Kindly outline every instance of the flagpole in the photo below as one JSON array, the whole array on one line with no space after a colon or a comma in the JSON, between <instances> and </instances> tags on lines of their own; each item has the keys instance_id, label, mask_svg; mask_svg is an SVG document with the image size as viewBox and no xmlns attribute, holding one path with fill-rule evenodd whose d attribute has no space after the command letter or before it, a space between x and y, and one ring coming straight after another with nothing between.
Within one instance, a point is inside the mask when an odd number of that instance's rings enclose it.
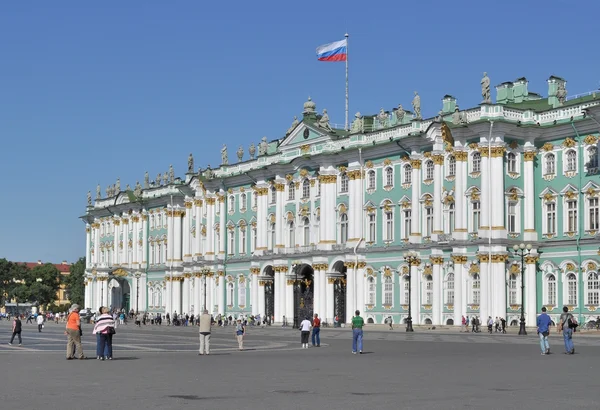
<instances>
[{"instance_id":1,"label":"flagpole","mask_svg":"<svg viewBox=\"0 0 600 410\"><path fill-rule=\"evenodd\" d=\"M348 123L349 111L349 88L348 83L349 85L348 76L348 40L349 34L347 33L345 34L346 42L346 59L345 64L346 62L345 69L346 78L345 99L345 130L348 131L349 129Z\"/></svg>"}]
</instances>

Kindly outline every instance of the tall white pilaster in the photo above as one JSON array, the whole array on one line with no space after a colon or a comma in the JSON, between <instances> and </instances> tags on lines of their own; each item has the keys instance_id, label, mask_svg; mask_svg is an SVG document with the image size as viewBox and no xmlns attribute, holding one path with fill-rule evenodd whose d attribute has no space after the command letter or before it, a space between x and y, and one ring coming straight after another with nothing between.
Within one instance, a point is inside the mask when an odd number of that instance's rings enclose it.
<instances>
[{"instance_id":1,"label":"tall white pilaster","mask_svg":"<svg viewBox=\"0 0 600 410\"><path fill-rule=\"evenodd\" d=\"M490 295L493 307L490 314L494 319L497 317L505 317L507 309L506 286L506 255L493 255L492 270L492 283Z\"/></svg>"},{"instance_id":2,"label":"tall white pilaster","mask_svg":"<svg viewBox=\"0 0 600 410\"><path fill-rule=\"evenodd\" d=\"M139 215L135 214L137 215L132 216L131 223L133 224L132 235L132 264L136 265L140 262L139 257L139 227L140 225L139 220Z\"/></svg>"},{"instance_id":3,"label":"tall white pilaster","mask_svg":"<svg viewBox=\"0 0 600 410\"><path fill-rule=\"evenodd\" d=\"M185 273L183 279L182 302L182 309L181 313L190 313L190 273Z\"/></svg>"},{"instance_id":4,"label":"tall white pilaster","mask_svg":"<svg viewBox=\"0 0 600 410\"><path fill-rule=\"evenodd\" d=\"M219 253L218 258L224 258L226 247L226 237L228 233L227 228L227 215L225 203L225 199L227 194L226 192L221 192L221 194L218 198L219 214L220 221L219 226Z\"/></svg>"},{"instance_id":5,"label":"tall white pilaster","mask_svg":"<svg viewBox=\"0 0 600 410\"><path fill-rule=\"evenodd\" d=\"M224 316L225 312L225 297L226 283L224 273L222 270L218 272L218 277L216 278L217 282L217 295L218 313Z\"/></svg>"},{"instance_id":6,"label":"tall white pilaster","mask_svg":"<svg viewBox=\"0 0 600 410\"><path fill-rule=\"evenodd\" d=\"M467 188L467 151L455 151L456 166L455 187L455 228L452 236L456 239L467 240L468 221L467 217L468 211L467 202L465 196L465 192Z\"/></svg>"},{"instance_id":7,"label":"tall white pilaster","mask_svg":"<svg viewBox=\"0 0 600 410\"><path fill-rule=\"evenodd\" d=\"M336 193L337 185L337 171L332 169L322 169L319 179L321 184L320 227L320 240L319 247L322 249L331 249L331 246L337 242L336 237L336 207L337 197Z\"/></svg>"},{"instance_id":8,"label":"tall white pilaster","mask_svg":"<svg viewBox=\"0 0 600 410\"><path fill-rule=\"evenodd\" d=\"M182 216L185 215L185 211L179 210L180 209L172 211L174 226L173 238L174 240L172 257L172 261L176 263L182 262Z\"/></svg>"},{"instance_id":9,"label":"tall white pilaster","mask_svg":"<svg viewBox=\"0 0 600 410\"><path fill-rule=\"evenodd\" d=\"M196 315L202 313L201 297L202 289L201 283L201 279L197 271L192 278L193 282L193 300L194 312Z\"/></svg>"},{"instance_id":10,"label":"tall white pilaster","mask_svg":"<svg viewBox=\"0 0 600 410\"><path fill-rule=\"evenodd\" d=\"M432 315L432 321L434 325L442 325L442 316L444 301L442 292L443 274L442 270L443 260L443 256L431 256L430 260L432 264L433 294Z\"/></svg>"},{"instance_id":11,"label":"tall white pilaster","mask_svg":"<svg viewBox=\"0 0 600 410\"><path fill-rule=\"evenodd\" d=\"M254 250L261 252L267 249L266 246L268 208L269 194L269 188L267 182L261 181L257 186L254 193L257 197L257 227L256 225L257 232L256 249ZM253 299L253 315L254 313L254 306L257 302L257 299ZM252 233L251 235L251 241L252 239Z\"/></svg>"},{"instance_id":12,"label":"tall white pilaster","mask_svg":"<svg viewBox=\"0 0 600 410\"><path fill-rule=\"evenodd\" d=\"M216 199L214 197L206 199L207 214L206 219L207 223L206 224L206 244L205 255L208 260L214 260L215 250L214 251L215 237L215 205Z\"/></svg>"},{"instance_id":13,"label":"tall white pilaster","mask_svg":"<svg viewBox=\"0 0 600 410\"><path fill-rule=\"evenodd\" d=\"M421 324L421 290L421 274L419 271L419 266L412 265L411 270L411 309L412 321L413 325L416 324Z\"/></svg>"},{"instance_id":14,"label":"tall white pilaster","mask_svg":"<svg viewBox=\"0 0 600 410\"><path fill-rule=\"evenodd\" d=\"M536 151L526 151L523 153L524 165L524 176L523 180L524 186L524 205L523 209L524 221L523 228L524 226L524 240L529 241L536 241L538 237L535 227L535 198L534 175L534 160L536 156Z\"/></svg>"},{"instance_id":15,"label":"tall white pilaster","mask_svg":"<svg viewBox=\"0 0 600 410\"><path fill-rule=\"evenodd\" d=\"M283 233L285 228L284 218L285 204L284 198L285 184L285 179L281 179L277 177L275 186L276 190L276 201L275 224L275 241L272 245L274 249L285 248L284 237Z\"/></svg>"},{"instance_id":16,"label":"tall white pilaster","mask_svg":"<svg viewBox=\"0 0 600 410\"><path fill-rule=\"evenodd\" d=\"M320 268L320 264L314 264L313 266L314 276L313 280L314 284L313 305L313 309L314 313L318 313L320 315L322 310L321 305L321 294L322 290L321 285L321 276L326 274L325 272L321 272Z\"/></svg>"},{"instance_id":17,"label":"tall white pilaster","mask_svg":"<svg viewBox=\"0 0 600 410\"><path fill-rule=\"evenodd\" d=\"M202 219L202 209L203 201L199 199L194 199L195 213L195 219L196 223L195 228L195 238L193 239L194 247L194 257L199 257L202 255L202 251L201 247L202 239L201 225Z\"/></svg>"},{"instance_id":18,"label":"tall white pilaster","mask_svg":"<svg viewBox=\"0 0 600 410\"><path fill-rule=\"evenodd\" d=\"M183 219L183 226L182 230L183 242L183 261L190 261L192 257L191 236L191 224L193 209L193 202L187 200L185 203L186 210Z\"/></svg>"},{"instance_id":19,"label":"tall white pilaster","mask_svg":"<svg viewBox=\"0 0 600 410\"><path fill-rule=\"evenodd\" d=\"M349 203L348 218L349 222L348 227L348 236L347 247L353 247L362 238L364 219L362 216L363 212L363 205L361 202L361 197L364 189L360 163L351 163L347 173L349 180Z\"/></svg>"},{"instance_id":20,"label":"tall white pilaster","mask_svg":"<svg viewBox=\"0 0 600 410\"><path fill-rule=\"evenodd\" d=\"M434 210L433 215L433 226L432 239L437 241L437 235L443 234L442 218L443 214L442 203L442 191L443 181L442 168L444 161L444 154L438 153L433 155L434 169L434 177L433 206ZM440 312L440 320L441 318L441 310ZM435 280L434 285L435 287Z\"/></svg>"},{"instance_id":21,"label":"tall white pilaster","mask_svg":"<svg viewBox=\"0 0 600 410\"><path fill-rule=\"evenodd\" d=\"M100 225L97 221L91 226L93 227L94 245L94 255L93 260L96 265L100 262Z\"/></svg>"},{"instance_id":22,"label":"tall white pilaster","mask_svg":"<svg viewBox=\"0 0 600 410\"><path fill-rule=\"evenodd\" d=\"M421 193L421 159L416 158L411 160L412 172L412 186L411 209L411 228L410 243L421 243L422 239L421 214L421 205L420 201Z\"/></svg>"},{"instance_id":23,"label":"tall white pilaster","mask_svg":"<svg viewBox=\"0 0 600 410\"><path fill-rule=\"evenodd\" d=\"M148 255L149 246L148 239L148 216L144 210L144 214L142 216L142 263L141 268L144 269L146 268L149 260Z\"/></svg>"},{"instance_id":24,"label":"tall white pilaster","mask_svg":"<svg viewBox=\"0 0 600 410\"><path fill-rule=\"evenodd\" d=\"M365 311L365 272L366 262L360 260L357 265L357 272L355 280L356 280L355 286L356 302L356 309L360 310L361 314Z\"/></svg>"},{"instance_id":25,"label":"tall white pilaster","mask_svg":"<svg viewBox=\"0 0 600 410\"><path fill-rule=\"evenodd\" d=\"M181 303L181 296L182 292L181 289L182 279L184 278L178 277L173 277L172 286L172 308L175 313L175 311L179 314L183 313Z\"/></svg>"},{"instance_id":26,"label":"tall white pilaster","mask_svg":"<svg viewBox=\"0 0 600 410\"><path fill-rule=\"evenodd\" d=\"M172 315L173 311L172 306L172 288L173 290L171 278L167 276L168 277L165 277L166 282L165 303L165 314L168 313L170 314L168 315Z\"/></svg>"},{"instance_id":27,"label":"tall white pilaster","mask_svg":"<svg viewBox=\"0 0 600 410\"><path fill-rule=\"evenodd\" d=\"M490 306L490 285L492 272L487 252L478 254L480 262L480 295L479 316L482 325L487 324L488 317L492 314Z\"/></svg>"},{"instance_id":28,"label":"tall white pilaster","mask_svg":"<svg viewBox=\"0 0 600 410\"><path fill-rule=\"evenodd\" d=\"M91 267L92 263L91 258L91 226L90 224L86 224L86 254L85 252L86 258L86 268L87 268Z\"/></svg>"},{"instance_id":29,"label":"tall white pilaster","mask_svg":"<svg viewBox=\"0 0 600 410\"><path fill-rule=\"evenodd\" d=\"M258 292L259 294L258 283L258 270L254 270L253 272L252 270L251 289L251 296L252 314L256 316L259 312L259 303L258 296L259 298Z\"/></svg>"},{"instance_id":30,"label":"tall white pilaster","mask_svg":"<svg viewBox=\"0 0 600 410\"><path fill-rule=\"evenodd\" d=\"M331 325L333 325L335 316L334 309L334 278L327 278L326 291L326 308L325 317L327 321ZM340 318L340 321L345 321L347 318ZM348 315L349 308L347 305L346 310ZM349 288L347 282L347 290Z\"/></svg>"},{"instance_id":31,"label":"tall white pilaster","mask_svg":"<svg viewBox=\"0 0 600 410\"><path fill-rule=\"evenodd\" d=\"M525 289L526 293L525 298L525 313L527 326L536 326L537 310L542 308L537 306L536 267L536 263L538 260L538 254L533 254L525 257Z\"/></svg>"},{"instance_id":32,"label":"tall white pilaster","mask_svg":"<svg viewBox=\"0 0 600 410\"><path fill-rule=\"evenodd\" d=\"M113 260L112 262L114 267L120 263L120 257L119 259L120 251L120 220L118 219L113 219L113 236L114 234L113 243Z\"/></svg>"},{"instance_id":33,"label":"tall white pilaster","mask_svg":"<svg viewBox=\"0 0 600 410\"><path fill-rule=\"evenodd\" d=\"M264 287L265 283L264 280L258 280L258 296L257 301L258 299L258 305L257 310L261 317L261 321L264 318L265 314L265 291Z\"/></svg>"},{"instance_id":34,"label":"tall white pilaster","mask_svg":"<svg viewBox=\"0 0 600 410\"><path fill-rule=\"evenodd\" d=\"M294 290L293 286L294 280L285 276L285 319L288 325L292 327L294 315L294 296L293 294Z\"/></svg>"},{"instance_id":35,"label":"tall white pilaster","mask_svg":"<svg viewBox=\"0 0 600 410\"><path fill-rule=\"evenodd\" d=\"M122 224L123 246L123 256L121 261L121 265L129 266L131 262L129 258L129 224L131 221L125 216L122 220Z\"/></svg>"},{"instance_id":36,"label":"tall white pilaster","mask_svg":"<svg viewBox=\"0 0 600 410\"><path fill-rule=\"evenodd\" d=\"M507 230L505 226L505 198L504 175L504 156L505 146L497 146L492 147L490 160L491 164L491 173L490 177L491 181L490 191L490 195L492 203L490 219L491 223L491 234L493 238L506 238Z\"/></svg>"}]
</instances>

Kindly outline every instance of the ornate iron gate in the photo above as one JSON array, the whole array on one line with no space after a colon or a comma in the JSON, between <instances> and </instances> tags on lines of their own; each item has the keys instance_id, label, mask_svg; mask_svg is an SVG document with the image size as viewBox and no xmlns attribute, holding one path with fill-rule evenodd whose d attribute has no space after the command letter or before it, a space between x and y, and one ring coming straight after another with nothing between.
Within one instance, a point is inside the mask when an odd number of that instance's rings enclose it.
<instances>
[{"instance_id":1,"label":"ornate iron gate","mask_svg":"<svg viewBox=\"0 0 600 410\"><path fill-rule=\"evenodd\" d=\"M265 316L266 314L265 320L266 318L269 324L272 316L274 316L274 281L265 281L264 289L265 295Z\"/></svg>"},{"instance_id":2,"label":"ornate iron gate","mask_svg":"<svg viewBox=\"0 0 600 410\"><path fill-rule=\"evenodd\" d=\"M345 322L346 318L346 280L343 278L336 278L334 285L334 315L339 317L340 321Z\"/></svg>"},{"instance_id":3,"label":"ornate iron gate","mask_svg":"<svg viewBox=\"0 0 600 410\"><path fill-rule=\"evenodd\" d=\"M314 309L313 302L313 294L312 281L308 280L301 280L296 283L294 288L295 304L295 310L294 315L296 320L298 324L306 318L312 319Z\"/></svg>"}]
</instances>

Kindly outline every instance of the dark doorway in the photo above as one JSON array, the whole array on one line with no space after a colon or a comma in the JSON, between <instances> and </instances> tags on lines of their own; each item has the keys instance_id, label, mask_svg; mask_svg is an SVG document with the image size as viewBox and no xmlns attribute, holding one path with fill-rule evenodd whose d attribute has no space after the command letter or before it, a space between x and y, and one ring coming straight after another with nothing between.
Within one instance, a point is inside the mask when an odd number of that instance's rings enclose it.
<instances>
[{"instance_id":1,"label":"dark doorway","mask_svg":"<svg viewBox=\"0 0 600 410\"><path fill-rule=\"evenodd\" d=\"M272 266L267 266L264 272L264 276L266 277L264 286L265 298L265 319L267 323L271 323L271 319L274 315L275 295L274 276L274 272Z\"/></svg>"},{"instance_id":2,"label":"dark doorway","mask_svg":"<svg viewBox=\"0 0 600 410\"><path fill-rule=\"evenodd\" d=\"M347 269L343 261L339 261L334 264L333 269L334 270L339 273L340 276L333 278L334 282L333 284L334 292L334 316L338 318L341 323L346 322L346 303L347 285L346 287L347 279Z\"/></svg>"},{"instance_id":3,"label":"dark doorway","mask_svg":"<svg viewBox=\"0 0 600 410\"><path fill-rule=\"evenodd\" d=\"M296 265L294 269L294 327L298 328L300 322L306 318L312 319L314 308L313 304L314 292L314 270L310 265L306 264Z\"/></svg>"}]
</instances>

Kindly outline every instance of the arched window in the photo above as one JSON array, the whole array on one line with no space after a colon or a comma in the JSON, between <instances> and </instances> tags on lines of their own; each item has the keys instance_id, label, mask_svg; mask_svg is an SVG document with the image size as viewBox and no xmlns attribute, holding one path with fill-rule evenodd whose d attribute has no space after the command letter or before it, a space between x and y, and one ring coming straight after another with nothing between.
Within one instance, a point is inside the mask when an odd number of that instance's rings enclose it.
<instances>
[{"instance_id":1,"label":"arched window","mask_svg":"<svg viewBox=\"0 0 600 410\"><path fill-rule=\"evenodd\" d=\"M449 305L453 305L454 303L454 273L450 272L447 276L446 280L445 293L445 303Z\"/></svg>"},{"instance_id":2,"label":"arched window","mask_svg":"<svg viewBox=\"0 0 600 410\"><path fill-rule=\"evenodd\" d=\"M256 250L257 244L257 228L253 227L252 230L251 252L253 252Z\"/></svg>"},{"instance_id":3,"label":"arched window","mask_svg":"<svg viewBox=\"0 0 600 410\"><path fill-rule=\"evenodd\" d=\"M412 182L412 166L408 164L404 166L404 183L407 184L411 184Z\"/></svg>"},{"instance_id":4,"label":"arched window","mask_svg":"<svg viewBox=\"0 0 600 410\"><path fill-rule=\"evenodd\" d=\"M235 229L228 229L228 237L229 241L227 253L232 256L235 252Z\"/></svg>"},{"instance_id":5,"label":"arched window","mask_svg":"<svg viewBox=\"0 0 600 410\"><path fill-rule=\"evenodd\" d=\"M276 226L275 222L271 222L269 226L269 237L268 249L271 250L275 247L276 243Z\"/></svg>"},{"instance_id":6,"label":"arched window","mask_svg":"<svg viewBox=\"0 0 600 410\"><path fill-rule=\"evenodd\" d=\"M599 198L590 196L587 201L588 209L588 230L593 231L597 231L600 227L600 215Z\"/></svg>"},{"instance_id":7,"label":"arched window","mask_svg":"<svg viewBox=\"0 0 600 410\"><path fill-rule=\"evenodd\" d=\"M240 246L239 253L244 255L247 251L247 249L246 227L242 226L241 228L240 226L240 239L239 248Z\"/></svg>"},{"instance_id":8,"label":"arched window","mask_svg":"<svg viewBox=\"0 0 600 410\"><path fill-rule=\"evenodd\" d=\"M424 302L424 304L431 305L433 302L433 282L432 275L426 275L425 278L424 282L424 287L425 293L423 298Z\"/></svg>"},{"instance_id":9,"label":"arched window","mask_svg":"<svg viewBox=\"0 0 600 410\"><path fill-rule=\"evenodd\" d=\"M516 154L510 151L507 155L507 169L509 173L517 173L517 161Z\"/></svg>"},{"instance_id":10,"label":"arched window","mask_svg":"<svg viewBox=\"0 0 600 410\"><path fill-rule=\"evenodd\" d=\"M588 166L588 169L594 168L598 168L599 161L598 158L598 149L596 146L592 146L588 148L588 159L589 157L587 168Z\"/></svg>"},{"instance_id":11,"label":"arched window","mask_svg":"<svg viewBox=\"0 0 600 410\"><path fill-rule=\"evenodd\" d=\"M385 217L385 236L384 241L393 241L394 227L394 217L393 212L389 211L391 212L386 212L384 213Z\"/></svg>"},{"instance_id":12,"label":"arched window","mask_svg":"<svg viewBox=\"0 0 600 410\"><path fill-rule=\"evenodd\" d=\"M340 215L340 243L344 245L347 241L348 237L348 217L346 213L344 213Z\"/></svg>"},{"instance_id":13,"label":"arched window","mask_svg":"<svg viewBox=\"0 0 600 410\"><path fill-rule=\"evenodd\" d=\"M242 211L246 209L247 195L244 193L243 192L240 196L240 210Z\"/></svg>"},{"instance_id":14,"label":"arched window","mask_svg":"<svg viewBox=\"0 0 600 410\"><path fill-rule=\"evenodd\" d=\"M456 160L454 156L452 155L451 154L448 158L448 176L455 176L456 174Z\"/></svg>"},{"instance_id":15,"label":"arched window","mask_svg":"<svg viewBox=\"0 0 600 410\"><path fill-rule=\"evenodd\" d=\"M376 179L376 174L374 170L370 170L368 173L368 180L367 189L375 189Z\"/></svg>"},{"instance_id":16,"label":"arched window","mask_svg":"<svg viewBox=\"0 0 600 410\"><path fill-rule=\"evenodd\" d=\"M227 285L227 306L231 307L233 306L234 296L234 284L231 282L230 281Z\"/></svg>"},{"instance_id":17,"label":"arched window","mask_svg":"<svg viewBox=\"0 0 600 410\"><path fill-rule=\"evenodd\" d=\"M288 184L288 200L294 200L295 198L295 185L293 181Z\"/></svg>"},{"instance_id":18,"label":"arched window","mask_svg":"<svg viewBox=\"0 0 600 410\"><path fill-rule=\"evenodd\" d=\"M274 186L272 186L270 191L271 195L271 203L274 204L276 203L277 198L277 194L276 187Z\"/></svg>"},{"instance_id":19,"label":"arched window","mask_svg":"<svg viewBox=\"0 0 600 410\"><path fill-rule=\"evenodd\" d=\"M557 298L556 277L552 274L551 274L547 277L546 288L546 303L549 305L555 306L557 303Z\"/></svg>"},{"instance_id":20,"label":"arched window","mask_svg":"<svg viewBox=\"0 0 600 410\"><path fill-rule=\"evenodd\" d=\"M386 187L390 187L393 186L393 177L394 179L393 172L393 168L389 167L387 167L385 173L385 185Z\"/></svg>"},{"instance_id":21,"label":"arched window","mask_svg":"<svg viewBox=\"0 0 600 410\"><path fill-rule=\"evenodd\" d=\"M157 304L156 306L160 307L164 307L163 304L162 295L162 291L160 288L157 292Z\"/></svg>"},{"instance_id":22,"label":"arched window","mask_svg":"<svg viewBox=\"0 0 600 410\"><path fill-rule=\"evenodd\" d=\"M472 294L472 303L478 305L480 304L480 278L479 274L475 273L472 278L471 288Z\"/></svg>"},{"instance_id":23,"label":"arched window","mask_svg":"<svg viewBox=\"0 0 600 410\"><path fill-rule=\"evenodd\" d=\"M472 232L476 232L479 230L480 224L481 204L479 201L476 201L472 202Z\"/></svg>"},{"instance_id":24,"label":"arched window","mask_svg":"<svg viewBox=\"0 0 600 410\"><path fill-rule=\"evenodd\" d=\"M588 274L587 281L587 305L592 305L597 306L600 302L600 283L598 279L598 275L595 271Z\"/></svg>"},{"instance_id":25,"label":"arched window","mask_svg":"<svg viewBox=\"0 0 600 410\"><path fill-rule=\"evenodd\" d=\"M303 199L307 199L310 198L310 183L309 179L304 179L302 189L302 197Z\"/></svg>"},{"instance_id":26,"label":"arched window","mask_svg":"<svg viewBox=\"0 0 600 410\"><path fill-rule=\"evenodd\" d=\"M349 192L348 191L349 180L347 175L345 172L341 174L340 181L340 192L345 193Z\"/></svg>"},{"instance_id":27,"label":"arched window","mask_svg":"<svg viewBox=\"0 0 600 410\"><path fill-rule=\"evenodd\" d=\"M368 242L373 243L376 241L376 214L372 213L368 215Z\"/></svg>"},{"instance_id":28,"label":"arched window","mask_svg":"<svg viewBox=\"0 0 600 410\"><path fill-rule=\"evenodd\" d=\"M429 160L426 163L426 180L433 180L434 176L434 165L433 161Z\"/></svg>"},{"instance_id":29,"label":"arched window","mask_svg":"<svg viewBox=\"0 0 600 410\"><path fill-rule=\"evenodd\" d=\"M432 206L426 206L425 209L425 216L426 220L425 235L426 237L430 237L432 235L433 229L433 216L434 210Z\"/></svg>"},{"instance_id":30,"label":"arched window","mask_svg":"<svg viewBox=\"0 0 600 410\"><path fill-rule=\"evenodd\" d=\"M293 221L289 221L288 224L288 242L289 246L287 247L291 248L295 247L295 226Z\"/></svg>"},{"instance_id":31,"label":"arched window","mask_svg":"<svg viewBox=\"0 0 600 410\"><path fill-rule=\"evenodd\" d=\"M230 212L234 212L235 210L235 197L232 195L230 195L229 198L229 210Z\"/></svg>"},{"instance_id":32,"label":"arched window","mask_svg":"<svg viewBox=\"0 0 600 410\"><path fill-rule=\"evenodd\" d=\"M404 304L408 304L409 298L409 290L410 292L409 283L409 279L408 275L405 275L401 278L403 278L402 295L402 299L401 303Z\"/></svg>"},{"instance_id":33,"label":"arched window","mask_svg":"<svg viewBox=\"0 0 600 410\"><path fill-rule=\"evenodd\" d=\"M481 172L481 154L477 151L473 153L472 158L472 172L476 173L477 172Z\"/></svg>"},{"instance_id":34,"label":"arched window","mask_svg":"<svg viewBox=\"0 0 600 410\"><path fill-rule=\"evenodd\" d=\"M576 171L577 167L577 154L575 150L568 150L566 154L566 172L569 172Z\"/></svg>"},{"instance_id":35,"label":"arched window","mask_svg":"<svg viewBox=\"0 0 600 410\"><path fill-rule=\"evenodd\" d=\"M383 300L384 305L391 306L393 303L393 282L392 277L388 276L386 276L384 280L384 289Z\"/></svg>"},{"instance_id":36,"label":"arched window","mask_svg":"<svg viewBox=\"0 0 600 410\"><path fill-rule=\"evenodd\" d=\"M570 272L567 276L567 295L566 300L568 305L572 305L576 306L577 304L577 279L575 274L571 273Z\"/></svg>"},{"instance_id":37,"label":"arched window","mask_svg":"<svg viewBox=\"0 0 600 410\"><path fill-rule=\"evenodd\" d=\"M551 153L545 156L544 163L544 175L550 175L555 174L555 155Z\"/></svg>"},{"instance_id":38,"label":"arched window","mask_svg":"<svg viewBox=\"0 0 600 410\"><path fill-rule=\"evenodd\" d=\"M517 275L515 274L511 274L510 273L508 286L509 290L509 303L510 305L514 305L519 303L517 295L518 294L517 289Z\"/></svg>"},{"instance_id":39,"label":"arched window","mask_svg":"<svg viewBox=\"0 0 600 410\"><path fill-rule=\"evenodd\" d=\"M246 306L246 283L244 277L241 277L239 281L238 290L238 306Z\"/></svg>"},{"instance_id":40,"label":"arched window","mask_svg":"<svg viewBox=\"0 0 600 410\"><path fill-rule=\"evenodd\" d=\"M368 281L368 287L367 304L370 305L375 305L376 301L376 286L374 277L370 276L367 281Z\"/></svg>"},{"instance_id":41,"label":"arched window","mask_svg":"<svg viewBox=\"0 0 600 410\"><path fill-rule=\"evenodd\" d=\"M310 222L309 218L304 218L303 221L303 246L309 246L310 244Z\"/></svg>"}]
</instances>

